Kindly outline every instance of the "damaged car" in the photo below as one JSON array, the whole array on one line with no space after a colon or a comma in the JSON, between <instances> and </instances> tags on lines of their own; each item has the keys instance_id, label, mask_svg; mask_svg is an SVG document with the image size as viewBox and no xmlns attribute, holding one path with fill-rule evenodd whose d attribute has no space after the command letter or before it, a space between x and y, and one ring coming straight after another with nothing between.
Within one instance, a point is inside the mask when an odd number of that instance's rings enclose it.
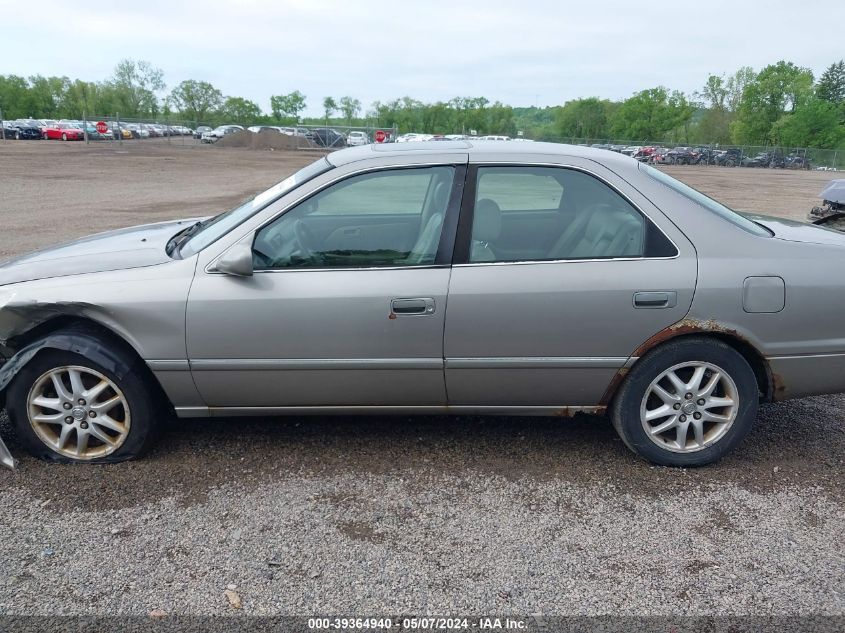
<instances>
[{"instance_id":1,"label":"damaged car","mask_svg":"<svg viewBox=\"0 0 845 633\"><path fill-rule=\"evenodd\" d=\"M714 462L738 446L753 427L759 403L845 390L845 297L838 277L817 273L845 263L845 235L800 222L737 213L654 168L618 153L558 144L448 141L363 146L330 153L235 209L213 217L152 224L95 235L19 257L0 265L0 393L21 446L40 458L63 462L116 462L140 456L153 445L166 417L334 414L473 414L571 416L581 413L608 414L624 444L645 459L662 465L695 466Z\"/></svg>"},{"instance_id":2,"label":"damaged car","mask_svg":"<svg viewBox=\"0 0 845 633\"><path fill-rule=\"evenodd\" d=\"M807 219L814 224L841 231L845 231L845 179L837 179L829 182L827 186L820 192L819 196L823 201L821 206L812 207Z\"/></svg>"}]
</instances>

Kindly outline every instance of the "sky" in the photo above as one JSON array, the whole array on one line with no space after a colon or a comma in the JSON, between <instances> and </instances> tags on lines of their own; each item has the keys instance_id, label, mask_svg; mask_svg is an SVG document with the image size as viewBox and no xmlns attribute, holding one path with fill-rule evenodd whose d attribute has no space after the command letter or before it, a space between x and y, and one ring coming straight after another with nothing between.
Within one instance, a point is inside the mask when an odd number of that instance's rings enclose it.
<instances>
[{"instance_id":1,"label":"sky","mask_svg":"<svg viewBox=\"0 0 845 633\"><path fill-rule=\"evenodd\" d=\"M319 115L323 97L348 95L360 100L366 109L372 102L407 96L429 102L460 96L481 96L515 106L555 106L575 98L593 96L621 100L639 90L660 85L690 93L700 88L709 74L729 73L746 64L756 69L785 58L818 74L845 55L845 45L824 24L845 24L845 2L839 0L648 2L593 0L462 1L458 0L325 2L318 0L111 0L39 0L36 10L19 0L0 0L0 74L53 75L96 81L108 78L119 59L145 59L163 70L168 90L184 79L208 80L226 95L250 98L269 113L269 96L299 90L308 97L307 115Z\"/></svg>"}]
</instances>

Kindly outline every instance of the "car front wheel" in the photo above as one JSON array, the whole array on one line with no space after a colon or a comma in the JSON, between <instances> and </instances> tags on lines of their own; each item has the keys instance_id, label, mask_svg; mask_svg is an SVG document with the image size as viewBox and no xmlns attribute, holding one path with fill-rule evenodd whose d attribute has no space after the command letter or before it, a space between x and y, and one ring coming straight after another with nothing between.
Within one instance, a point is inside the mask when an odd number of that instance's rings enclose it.
<instances>
[{"instance_id":1,"label":"car front wheel","mask_svg":"<svg viewBox=\"0 0 845 633\"><path fill-rule=\"evenodd\" d=\"M21 442L28 451L38 458L60 462L118 462L133 458L145 452L157 438L158 419L154 405L154 395L137 372L131 371L131 362L117 369L119 375L80 354L45 349L21 370L10 385L7 396L7 409Z\"/></svg>"},{"instance_id":2,"label":"car front wheel","mask_svg":"<svg viewBox=\"0 0 845 633\"><path fill-rule=\"evenodd\" d=\"M641 456L657 464L675 466L700 466L717 461L742 441L753 425L759 402L758 385L753 371L743 356L722 341L695 338L670 342L648 354L635 365L623 384L612 405L611 418L618 433L628 447Z\"/></svg>"}]
</instances>

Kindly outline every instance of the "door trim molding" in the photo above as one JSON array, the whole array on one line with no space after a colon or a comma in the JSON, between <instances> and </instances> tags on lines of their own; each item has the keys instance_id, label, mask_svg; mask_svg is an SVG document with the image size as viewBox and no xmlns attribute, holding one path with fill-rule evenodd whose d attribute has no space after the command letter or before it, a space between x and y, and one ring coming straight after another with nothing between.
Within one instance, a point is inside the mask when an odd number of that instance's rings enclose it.
<instances>
[{"instance_id":1,"label":"door trim molding","mask_svg":"<svg viewBox=\"0 0 845 633\"><path fill-rule=\"evenodd\" d=\"M190 359L190 367L192 371L285 371L330 370L442 370L444 366L443 358L409 358L311 359Z\"/></svg>"},{"instance_id":2,"label":"door trim molding","mask_svg":"<svg viewBox=\"0 0 845 633\"><path fill-rule=\"evenodd\" d=\"M462 415L473 414L515 416L535 416L569 418L578 414L595 415L603 415L606 411L606 407L601 405L579 406L501 406L469 405L437 406L374 406L353 405L349 406L289 406L267 407L175 407L176 413L179 418L209 418L213 417L311 415L404 415L408 414L449 415Z\"/></svg>"},{"instance_id":3,"label":"door trim molding","mask_svg":"<svg viewBox=\"0 0 845 633\"><path fill-rule=\"evenodd\" d=\"M445 363L446 369L536 369L577 368L607 368L618 369L624 367L629 357L491 357L489 358L448 358Z\"/></svg>"}]
</instances>

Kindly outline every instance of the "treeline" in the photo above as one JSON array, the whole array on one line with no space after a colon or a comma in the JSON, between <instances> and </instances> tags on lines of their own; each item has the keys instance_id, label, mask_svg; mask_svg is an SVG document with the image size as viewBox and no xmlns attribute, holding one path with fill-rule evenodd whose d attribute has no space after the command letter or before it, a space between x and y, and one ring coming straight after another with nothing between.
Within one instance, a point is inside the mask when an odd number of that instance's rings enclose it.
<instances>
[{"instance_id":1,"label":"treeline","mask_svg":"<svg viewBox=\"0 0 845 633\"><path fill-rule=\"evenodd\" d=\"M782 60L758 71L746 66L727 76L710 75L699 90L689 94L659 86L643 90L620 102L593 97L577 99L558 106L539 108L516 108L481 97L457 97L448 101L426 103L407 97L386 102L373 102L365 111L360 101L350 96L322 98L321 117L303 118L308 98L299 91L271 96L269 113L258 104L242 97L228 96L208 82L186 79L166 92L162 71L146 61L122 60L108 79L98 83L59 77L0 75L0 110L5 118L78 118L85 115L182 121L192 124L316 124L397 127L400 132L503 134L513 136L522 131L526 137L541 140L568 139L638 141L656 140L687 144L699 143L772 144L800 147L837 148L845 146L845 61L833 62L817 80L810 70Z\"/></svg>"}]
</instances>

